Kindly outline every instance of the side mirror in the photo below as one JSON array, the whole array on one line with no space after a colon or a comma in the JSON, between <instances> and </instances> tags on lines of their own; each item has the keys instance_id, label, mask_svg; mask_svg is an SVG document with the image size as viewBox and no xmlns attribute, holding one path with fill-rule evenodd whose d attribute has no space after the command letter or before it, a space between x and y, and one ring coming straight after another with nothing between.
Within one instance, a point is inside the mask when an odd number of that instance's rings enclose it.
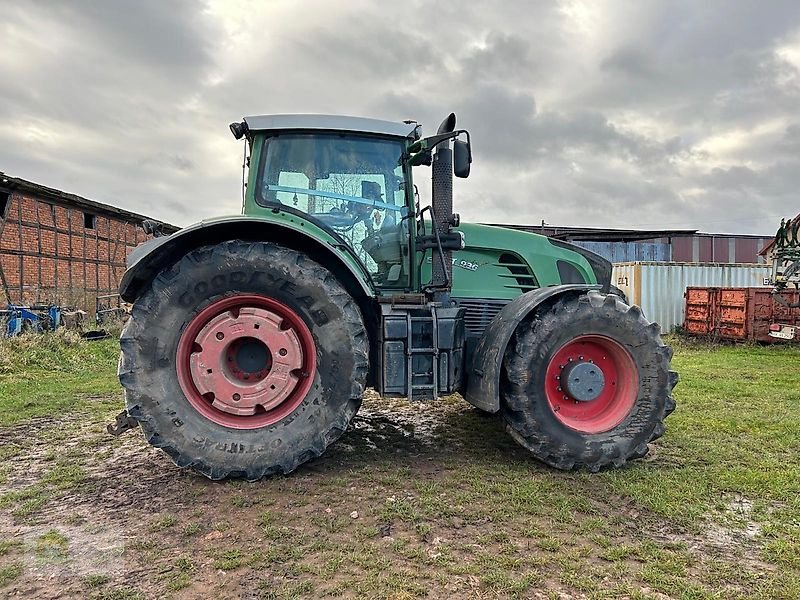
<instances>
[{"instance_id":1,"label":"side mirror","mask_svg":"<svg viewBox=\"0 0 800 600\"><path fill-rule=\"evenodd\" d=\"M470 143L455 139L453 149L453 165L455 177L466 178L470 175L471 153Z\"/></svg>"}]
</instances>

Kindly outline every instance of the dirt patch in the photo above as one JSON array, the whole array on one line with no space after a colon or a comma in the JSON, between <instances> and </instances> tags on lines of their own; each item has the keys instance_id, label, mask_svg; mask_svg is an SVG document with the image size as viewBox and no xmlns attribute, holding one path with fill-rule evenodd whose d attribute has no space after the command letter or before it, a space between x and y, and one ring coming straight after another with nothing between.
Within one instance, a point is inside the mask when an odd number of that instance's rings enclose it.
<instances>
[{"instance_id":1,"label":"dirt patch","mask_svg":"<svg viewBox=\"0 0 800 600\"><path fill-rule=\"evenodd\" d=\"M282 597L427 598L587 598L600 593L661 598L658 581L672 574L647 575L651 564L669 559L673 569L699 573L711 535L694 546L685 534L637 506L607 494L602 478L555 472L536 463L506 435L498 419L475 410L456 397L432 405L380 400L370 395L349 431L321 458L301 467L296 473L253 483L234 481L216 483L176 467L165 454L146 445L138 430L115 439L104 432L105 422L66 418L56 421L42 419L0 430L10 466L0 487L0 540L10 541L0 565L21 565L21 572L1 590L10 597L61 598L278 598ZM753 546L751 537L721 543L714 559L736 561L741 549Z\"/></svg>"}]
</instances>

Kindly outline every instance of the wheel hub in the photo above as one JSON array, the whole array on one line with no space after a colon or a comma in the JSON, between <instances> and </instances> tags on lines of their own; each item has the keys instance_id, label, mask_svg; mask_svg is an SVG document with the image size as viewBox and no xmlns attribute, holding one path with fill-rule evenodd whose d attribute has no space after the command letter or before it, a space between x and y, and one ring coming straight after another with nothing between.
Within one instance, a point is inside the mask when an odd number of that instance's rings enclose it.
<instances>
[{"instance_id":1,"label":"wheel hub","mask_svg":"<svg viewBox=\"0 0 800 600\"><path fill-rule=\"evenodd\" d=\"M556 419L565 425L581 433L594 434L611 430L627 418L635 404L638 388L638 371L630 352L619 343L609 337L591 334L577 336L560 347L553 355L548 363L544 387L547 400Z\"/></svg>"},{"instance_id":2,"label":"wheel hub","mask_svg":"<svg viewBox=\"0 0 800 600\"><path fill-rule=\"evenodd\" d=\"M283 318L264 308L246 307L236 312L225 312L210 320L194 339L195 344L190 359L190 369L193 381L200 394L210 400L213 407L234 415L254 415L259 408L268 411L283 402L295 388L299 378L295 371L303 366L303 351L297 335L292 329L282 330Z\"/></svg>"},{"instance_id":3,"label":"wheel hub","mask_svg":"<svg viewBox=\"0 0 800 600\"><path fill-rule=\"evenodd\" d=\"M271 354L268 347L262 341L255 338L244 337L236 340L229 346L227 354L228 365L231 370L235 370L241 379L247 380L251 377L257 377L260 375L266 375L270 368L272 360Z\"/></svg>"},{"instance_id":4,"label":"wheel hub","mask_svg":"<svg viewBox=\"0 0 800 600\"><path fill-rule=\"evenodd\" d=\"M574 399L581 402L588 402L594 400L600 396L604 389L605 385L605 378L603 372L598 366L593 363L581 361L570 363L563 368L560 378L562 384L568 395Z\"/></svg>"},{"instance_id":5,"label":"wheel hub","mask_svg":"<svg viewBox=\"0 0 800 600\"><path fill-rule=\"evenodd\" d=\"M293 308L271 297L255 294L235 294L218 299L204 308L187 323L179 341L176 356L176 371L181 388L193 409L214 423L234 429L257 429L278 422L293 412L304 400L315 380L317 360L315 340L307 324Z\"/></svg>"}]
</instances>

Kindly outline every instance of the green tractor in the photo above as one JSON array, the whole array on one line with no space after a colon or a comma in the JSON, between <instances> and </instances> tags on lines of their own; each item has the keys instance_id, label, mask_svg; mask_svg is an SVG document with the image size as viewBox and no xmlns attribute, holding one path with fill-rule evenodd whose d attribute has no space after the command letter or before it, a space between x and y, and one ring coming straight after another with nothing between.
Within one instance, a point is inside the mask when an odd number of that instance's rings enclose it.
<instances>
[{"instance_id":1,"label":"green tractor","mask_svg":"<svg viewBox=\"0 0 800 600\"><path fill-rule=\"evenodd\" d=\"M369 386L383 396L430 400L457 392L481 411L501 414L511 435L536 458L558 469L616 467L647 454L648 444L664 433L664 419L676 406L670 393L678 378L670 369L671 349L661 342L660 329L611 290L611 263L585 249L530 233L461 222L453 211L452 176L468 177L472 160L469 132L456 129L452 113L433 136L423 138L418 124L339 116L309 115L254 116L229 126L236 139L245 138L250 154L243 215L211 219L144 243L131 252L119 294L134 307L121 337L119 376L127 402L116 432L139 424L149 443L166 451L180 467L190 467L213 479L238 476L252 481L274 473L288 473L320 454L347 430ZM414 182L415 171L425 166L432 168L432 203L422 209Z\"/></svg>"}]
</instances>

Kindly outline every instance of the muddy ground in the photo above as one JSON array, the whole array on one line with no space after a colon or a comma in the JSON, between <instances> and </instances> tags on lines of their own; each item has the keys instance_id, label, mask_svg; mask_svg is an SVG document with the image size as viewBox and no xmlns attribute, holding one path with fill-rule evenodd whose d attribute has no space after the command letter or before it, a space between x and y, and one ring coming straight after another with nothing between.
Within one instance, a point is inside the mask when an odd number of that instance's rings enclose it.
<instances>
[{"instance_id":1,"label":"muddy ground","mask_svg":"<svg viewBox=\"0 0 800 600\"><path fill-rule=\"evenodd\" d=\"M233 481L216 483L177 468L164 453L148 446L137 429L115 439L102 429L113 413L106 409L92 418L69 414L60 421L37 419L0 430L6 460L0 488L0 567L6 571L6 586L0 578L0 596L27 598L345 598L590 598L747 597L754 578L766 585L775 567L759 559L759 526L749 520L746 498L730 497L731 524L678 525L613 490L618 473L558 473L531 460L506 434L497 418L478 412L456 397L436 405L367 399L350 430L323 457L301 467L296 473L252 483ZM650 458L625 471L647 470L654 463L667 470L680 467L656 446Z\"/></svg>"}]
</instances>

